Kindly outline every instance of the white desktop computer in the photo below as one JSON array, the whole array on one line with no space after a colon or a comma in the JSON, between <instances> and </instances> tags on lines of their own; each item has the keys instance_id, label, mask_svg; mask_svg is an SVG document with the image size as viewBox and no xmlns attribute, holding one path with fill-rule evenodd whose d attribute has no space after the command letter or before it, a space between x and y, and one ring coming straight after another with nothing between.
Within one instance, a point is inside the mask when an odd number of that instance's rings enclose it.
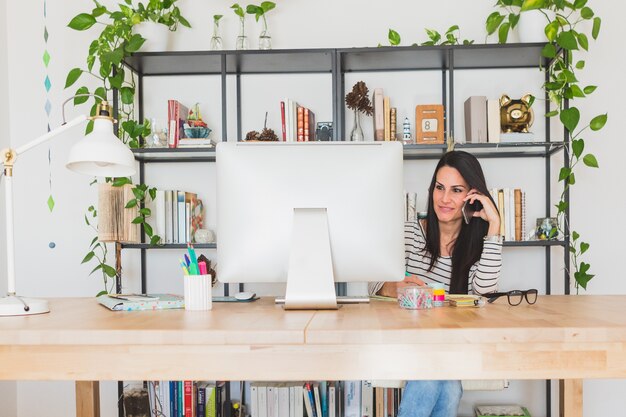
<instances>
[{"instance_id":1,"label":"white desktop computer","mask_svg":"<svg viewBox=\"0 0 626 417\"><path fill-rule=\"evenodd\" d=\"M405 266L404 251L403 148L399 142L367 142L247 143L223 142L217 145L216 155L217 171L217 264L219 281L227 283L288 282L284 301L286 309L311 309L338 308L334 282L401 281L404 277Z\"/></svg>"}]
</instances>

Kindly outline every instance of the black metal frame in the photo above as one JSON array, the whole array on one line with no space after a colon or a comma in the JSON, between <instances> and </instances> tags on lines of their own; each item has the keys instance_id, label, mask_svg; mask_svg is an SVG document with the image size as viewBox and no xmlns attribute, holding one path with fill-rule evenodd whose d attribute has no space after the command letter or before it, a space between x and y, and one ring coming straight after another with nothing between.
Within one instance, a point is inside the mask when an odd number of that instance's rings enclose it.
<instances>
[{"instance_id":1,"label":"black metal frame","mask_svg":"<svg viewBox=\"0 0 626 417\"><path fill-rule=\"evenodd\" d=\"M236 103L231 105L237 115L237 139L242 140L241 76L251 74L299 74L326 73L332 77L332 98L333 136L337 141L345 136L345 113L344 108L345 74L355 72L406 71L441 71L442 99L446 113L446 132L454 138L454 74L456 70L483 69L548 68L552 60L542 56L543 43L525 44L453 45L439 46L314 49L295 49L260 51L204 51L136 53L123 62L138 78L139 117L143 122L143 77L151 76L213 75L221 77L222 140L226 140L228 103L227 76L236 76ZM551 141L550 119L546 118L544 142L520 143L478 143L456 144L456 149L467 149L480 158L499 158L540 157L545 159L545 217L550 215L551 171L551 157L557 152L564 151L564 167L569 168L569 135L565 129L563 141ZM145 174L144 163L197 162L215 162L215 149L187 149L137 149L133 151L140 165L139 179L143 184ZM564 246L564 273L565 293L569 294L570 277L569 272L569 209L565 210L564 241L505 242L506 247L545 247L546 294L551 294L551 246ZM446 145L409 145L404 148L404 160L439 159L446 150ZM142 291L146 292L146 249L184 249L186 244L171 244L152 246L145 242L142 234L142 244L122 244L123 248L141 249L141 275ZM551 417L551 387L548 379L546 388L547 404L547 416ZM346 284L337 284L338 295L346 295ZM117 116L118 96L114 91L113 104ZM195 244L200 248L216 248L216 244ZM549 101L546 93L546 114L550 109ZM565 201L569 203L569 192L565 190ZM229 286L225 284L224 295L228 294ZM240 292L244 285L239 284Z\"/></svg>"}]
</instances>

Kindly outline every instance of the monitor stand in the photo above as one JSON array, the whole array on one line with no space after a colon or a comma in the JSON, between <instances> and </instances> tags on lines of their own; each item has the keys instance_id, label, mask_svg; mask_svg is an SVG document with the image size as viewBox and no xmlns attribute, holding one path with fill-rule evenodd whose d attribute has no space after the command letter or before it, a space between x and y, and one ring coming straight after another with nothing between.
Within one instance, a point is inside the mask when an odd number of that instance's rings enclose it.
<instances>
[{"instance_id":1,"label":"monitor stand","mask_svg":"<svg viewBox=\"0 0 626 417\"><path fill-rule=\"evenodd\" d=\"M338 302L336 294L329 235L327 208L294 208L292 236L285 300L276 298L276 303L284 303L284 308L289 310L304 309L338 309ZM361 302L368 302L369 298L357 297L350 297L338 300L350 303Z\"/></svg>"}]
</instances>

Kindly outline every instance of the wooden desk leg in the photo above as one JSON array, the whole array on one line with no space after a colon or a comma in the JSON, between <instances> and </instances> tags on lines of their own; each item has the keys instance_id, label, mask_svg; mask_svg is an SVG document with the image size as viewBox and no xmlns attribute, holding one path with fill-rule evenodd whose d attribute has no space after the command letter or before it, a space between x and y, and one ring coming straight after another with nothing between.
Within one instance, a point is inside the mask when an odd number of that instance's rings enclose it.
<instances>
[{"instance_id":1,"label":"wooden desk leg","mask_svg":"<svg viewBox=\"0 0 626 417\"><path fill-rule=\"evenodd\" d=\"M570 379L568 380L559 380L560 417L583 417L583 379Z\"/></svg>"},{"instance_id":2,"label":"wooden desk leg","mask_svg":"<svg viewBox=\"0 0 626 417\"><path fill-rule=\"evenodd\" d=\"M99 381L76 381L76 417L100 417L99 390Z\"/></svg>"}]
</instances>

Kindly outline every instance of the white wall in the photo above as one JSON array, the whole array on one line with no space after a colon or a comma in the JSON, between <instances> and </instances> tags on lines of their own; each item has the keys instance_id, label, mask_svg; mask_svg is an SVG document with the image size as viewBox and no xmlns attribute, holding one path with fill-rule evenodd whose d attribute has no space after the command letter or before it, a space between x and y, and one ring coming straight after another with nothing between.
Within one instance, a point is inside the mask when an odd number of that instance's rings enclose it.
<instances>
[{"instance_id":1,"label":"white wall","mask_svg":"<svg viewBox=\"0 0 626 417\"><path fill-rule=\"evenodd\" d=\"M9 136L8 99L8 86L9 82L7 73L8 67L8 61L6 53L7 39L6 25L7 17L6 2L2 1L0 7L0 40L0 64L0 150L9 146ZM9 416L13 416L17 415L17 384L13 381L2 381L0 384L0 404L2 404L2 412ZM7 291L6 272L5 268L6 262L5 246L4 239L6 231L5 223L4 194L4 188L0 186L0 195L2 196L2 203L0 203L0 235L2 240L0 254L0 290L0 294L4 295ZM0 185L4 181L0 178Z\"/></svg>"},{"instance_id":2,"label":"white wall","mask_svg":"<svg viewBox=\"0 0 626 417\"><path fill-rule=\"evenodd\" d=\"M86 179L69 172L63 167L69 148L81 134L79 128L69 137L58 138L51 144L52 166L47 165L48 144L23 155L15 169L17 288L21 294L50 297L94 295L102 286L97 276L88 276L91 267L79 264L94 233L84 226L83 213L87 206L96 203L96 193ZM602 133L585 133L588 149L594 152L600 161L601 170L582 169L572 192L572 220L574 227L591 245L588 259L596 276L589 286L589 293L626 293L626 281L621 279L617 261L624 248L622 241L626 226L621 214L626 198L614 184L620 176L620 118L626 109L623 103L625 89L620 79L624 61L618 41L623 33L620 17L626 12L623 2L595 2L591 4L604 20L600 43L592 43L584 80L601 88L579 106L586 116L609 111L609 123ZM281 0L268 17L274 48L375 46L386 41L388 28L395 28L402 36L404 45L425 41L424 27L442 31L453 24L460 24L463 38L474 38L478 44L484 40L484 20L492 10L492 1L445 0L429 3L402 0L387 2ZM43 1L6 2L7 17L0 7L0 21L6 23L8 66L0 65L0 97L9 97L0 101L0 147L9 131L12 145L22 144L45 132L46 126L43 54ZM50 121L52 128L60 123L60 102L72 92L63 90L66 74L72 67L83 66L88 44L97 31L76 32L65 27L73 16L92 7L92 2L70 0L62 2L48 1L47 22L51 60L48 72L53 86L49 95L53 105ZM176 33L174 48L180 50L203 50L208 48L213 14L224 14L222 32L225 48L232 48L237 32L237 20L229 7L232 1L216 0L209 3L181 0L181 8L195 28ZM72 383L18 383L18 416L28 416L39 412L51 416L73 415L74 403L60 398L73 398ZM542 282L542 250L514 249L506 252L503 287L526 286ZM490 161L483 163L489 182L495 186L515 185L517 172L524 172L526 190L542 196L542 162ZM610 410L626 409L626 384L621 381L594 381L585 383L585 416L608 415ZM170 277L179 273L166 254L159 253L159 259L151 261L151 289L179 288L180 283ZM516 383L516 389L504 393L505 397L531 404L535 416L544 415L541 383ZM519 94L536 87L535 75L525 74L480 87L494 95L504 92ZM432 168L429 164L411 163L407 165L407 181L420 191ZM124 253L125 282L130 289L138 286L137 255ZM174 166L166 172L149 171L153 181L169 182L173 186L185 182L186 167L177 175ZM379 82L387 90L402 90L409 81L385 79L384 75L363 74L371 88ZM103 416L116 416L114 383L103 385ZM29 400L32 390L44 390L59 400L41 406ZM298 84L296 78L294 94L306 94L306 101L317 102L327 91L314 95ZM283 89L279 96L289 96L294 78L287 78L284 85L273 79L271 83ZM52 174L52 191L57 204L53 213L47 212L46 199L50 193L49 178ZM257 23L248 17L248 35L253 46L259 31ZM253 87L245 90L244 105L260 93ZM472 395L467 395L461 413L468 415ZM168 96L168 87L164 85L149 94ZM200 189L210 201L213 192L210 187ZM195 99L213 104L215 95ZM0 398L14 394L0 386ZM612 209L608 213L599 209L602 203ZM81 110L68 107L70 117ZM408 98L404 99L409 110L414 103ZM346 80L348 87L361 76ZM158 112L159 102L148 103ZM194 95L187 88L180 95ZM51 241L57 245L54 249L48 248ZM9 123L1 118L7 113ZM214 221L209 212L208 224ZM255 122L246 120L244 127Z\"/></svg>"}]
</instances>

